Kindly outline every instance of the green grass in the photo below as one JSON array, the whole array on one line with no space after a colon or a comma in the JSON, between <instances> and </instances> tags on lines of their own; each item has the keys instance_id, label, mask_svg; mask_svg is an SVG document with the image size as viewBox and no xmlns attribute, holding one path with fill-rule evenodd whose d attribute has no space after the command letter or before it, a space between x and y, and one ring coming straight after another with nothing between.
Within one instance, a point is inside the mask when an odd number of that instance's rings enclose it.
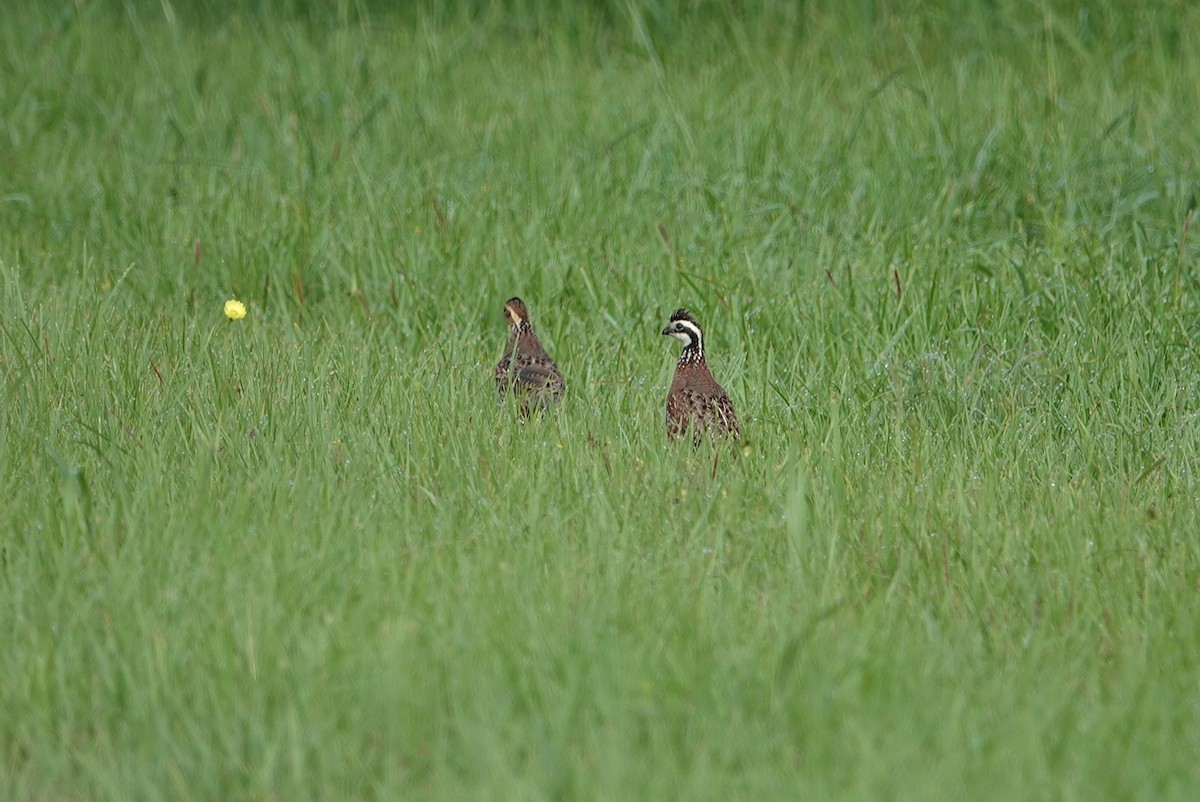
<instances>
[{"instance_id":1,"label":"green grass","mask_svg":"<svg viewBox=\"0 0 1200 802\"><path fill-rule=\"evenodd\" d=\"M734 4L668 2L442 5L392 15L370 4L260 3L235 12L154 2L13 5L0 28L0 456L0 799L1191 799L1200 783L1199 483L1200 231L1188 229L1200 165L1200 13L1188 2L1078 8L1067 2ZM710 362L740 408L745 444L695 450L665 442L661 409L678 346L657 333L681 304L706 323ZM491 370L503 347L502 303L520 293L569 384L559 413L527 422L495 402ZM246 320L223 319L228 297L248 303Z\"/></svg>"}]
</instances>

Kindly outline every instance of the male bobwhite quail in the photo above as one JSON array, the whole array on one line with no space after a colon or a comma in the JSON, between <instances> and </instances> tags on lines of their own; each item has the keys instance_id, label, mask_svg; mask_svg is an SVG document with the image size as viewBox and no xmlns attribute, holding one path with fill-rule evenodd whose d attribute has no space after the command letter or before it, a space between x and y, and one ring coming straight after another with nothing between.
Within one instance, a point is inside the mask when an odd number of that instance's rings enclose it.
<instances>
[{"instance_id":1,"label":"male bobwhite quail","mask_svg":"<svg viewBox=\"0 0 1200 802\"><path fill-rule=\"evenodd\" d=\"M735 439L740 438L740 426L730 397L714 378L705 360L702 329L695 318L685 309L679 309L671 317L668 325L661 334L674 337L685 343L666 400L666 423L669 436L675 438L691 429L695 443L705 434L713 436L728 434Z\"/></svg>"},{"instance_id":2,"label":"male bobwhite quail","mask_svg":"<svg viewBox=\"0 0 1200 802\"><path fill-rule=\"evenodd\" d=\"M522 413L528 415L532 410L548 408L560 399L564 391L564 380L558 368L540 343L530 322L526 306L520 298L514 297L507 301L504 308L504 316L511 327L506 348L496 368L495 374L499 395L502 402L511 389L520 399Z\"/></svg>"}]
</instances>

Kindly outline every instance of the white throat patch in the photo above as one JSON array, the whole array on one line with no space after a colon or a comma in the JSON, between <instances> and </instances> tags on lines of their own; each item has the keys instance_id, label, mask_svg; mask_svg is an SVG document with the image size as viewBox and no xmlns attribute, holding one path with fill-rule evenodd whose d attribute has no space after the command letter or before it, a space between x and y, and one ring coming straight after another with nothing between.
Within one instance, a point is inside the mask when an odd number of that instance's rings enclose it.
<instances>
[{"instance_id":1,"label":"white throat patch","mask_svg":"<svg viewBox=\"0 0 1200 802\"><path fill-rule=\"evenodd\" d=\"M694 342L698 348L702 345L702 333L699 327L690 321L686 320L679 320L674 323L672 327L681 327L684 331L672 331L669 335L679 340L687 346Z\"/></svg>"}]
</instances>

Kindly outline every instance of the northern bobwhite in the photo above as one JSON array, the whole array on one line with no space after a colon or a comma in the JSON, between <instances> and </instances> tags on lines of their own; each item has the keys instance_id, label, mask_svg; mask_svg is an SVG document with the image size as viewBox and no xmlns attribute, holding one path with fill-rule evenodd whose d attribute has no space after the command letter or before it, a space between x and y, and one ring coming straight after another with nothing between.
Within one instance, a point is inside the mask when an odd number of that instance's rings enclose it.
<instances>
[{"instance_id":1,"label":"northern bobwhite","mask_svg":"<svg viewBox=\"0 0 1200 802\"><path fill-rule=\"evenodd\" d=\"M504 316L510 327L507 345L502 357L496 368L495 376L501 403L510 390L520 398L522 413L528 415L532 410L548 408L560 399L564 391L564 380L558 368L541 344L532 327L526 305L520 298L514 297L507 301L504 307Z\"/></svg>"},{"instance_id":2,"label":"northern bobwhite","mask_svg":"<svg viewBox=\"0 0 1200 802\"><path fill-rule=\"evenodd\" d=\"M699 442L703 435L715 436L728 434L735 439L740 438L740 427L731 398L713 376L705 360L702 328L694 317L684 308L673 313L662 335L675 337L684 344L669 391L666 404L666 423L669 437L676 438L691 429L695 441Z\"/></svg>"}]
</instances>

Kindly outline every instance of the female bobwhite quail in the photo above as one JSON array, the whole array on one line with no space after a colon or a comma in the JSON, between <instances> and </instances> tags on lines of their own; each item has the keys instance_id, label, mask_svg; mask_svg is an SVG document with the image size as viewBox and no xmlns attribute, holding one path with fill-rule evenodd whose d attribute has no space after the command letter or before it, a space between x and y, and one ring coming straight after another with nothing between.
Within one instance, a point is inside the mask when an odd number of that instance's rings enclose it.
<instances>
[{"instance_id":1,"label":"female bobwhite quail","mask_svg":"<svg viewBox=\"0 0 1200 802\"><path fill-rule=\"evenodd\" d=\"M705 433L710 436L729 435L736 439L740 438L740 426L730 397L714 378L705 360L702 329L695 318L685 309L679 309L671 317L668 325L661 334L674 337L684 343L666 401L666 423L669 436L674 439L690 429L697 443Z\"/></svg>"},{"instance_id":2,"label":"female bobwhite quail","mask_svg":"<svg viewBox=\"0 0 1200 802\"><path fill-rule=\"evenodd\" d=\"M507 301L504 308L504 316L510 327L507 345L502 357L496 368L495 375L501 403L510 390L521 399L521 412L527 415L534 409L544 409L559 401L564 391L564 380L559 370L539 341L531 324L526 306L520 298L515 297Z\"/></svg>"}]
</instances>

